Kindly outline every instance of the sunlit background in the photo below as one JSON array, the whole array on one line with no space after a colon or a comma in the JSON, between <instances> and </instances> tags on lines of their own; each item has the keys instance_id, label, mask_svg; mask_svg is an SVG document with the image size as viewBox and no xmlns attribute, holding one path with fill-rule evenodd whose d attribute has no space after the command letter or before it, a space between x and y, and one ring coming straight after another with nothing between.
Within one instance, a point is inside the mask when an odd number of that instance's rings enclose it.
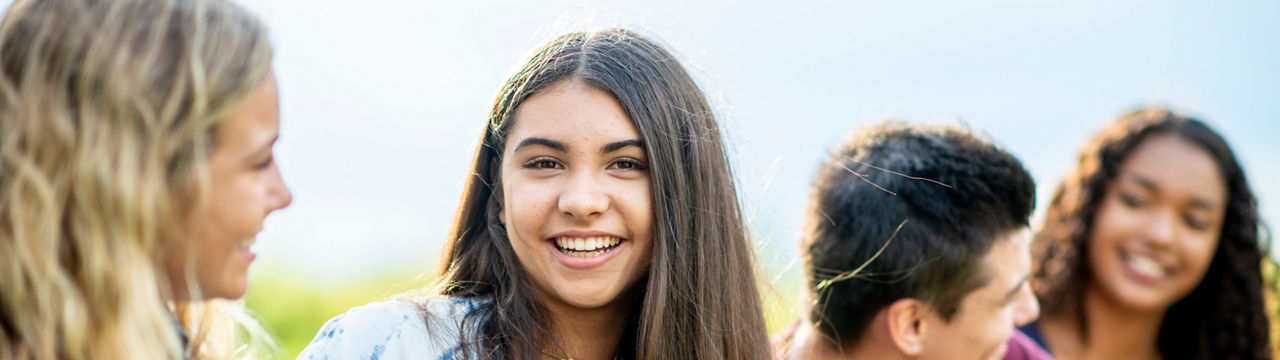
<instances>
[{"instance_id":1,"label":"sunlit background","mask_svg":"<svg viewBox=\"0 0 1280 360\"><path fill-rule=\"evenodd\" d=\"M294 205L271 218L257 248L260 254L249 302L293 354L308 342L323 321L352 307L425 284L435 266L483 121L500 85L527 51L561 32L621 25L652 34L675 51L711 98L729 137L743 202L751 221L764 276L772 285L770 319L773 327L794 315L800 283L794 258L808 183L819 161L849 130L890 117L926 122L961 121L985 132L1023 159L1039 182L1039 204L1044 205L1052 187L1068 169L1080 145L1105 122L1144 104L1164 104L1200 117L1225 134L1242 159L1269 223L1277 224L1280 136L1280 3L1273 1L837 1L822 3L663 0L657 1L360 1L267 0L247 3L270 25L278 55L275 64L281 84L284 123L277 156L295 195Z\"/></svg>"},{"instance_id":2,"label":"sunlit background","mask_svg":"<svg viewBox=\"0 0 1280 360\"><path fill-rule=\"evenodd\" d=\"M728 134L742 201L749 215L765 280L771 284L769 318L774 328L795 314L799 278L794 260L808 183L820 160L848 131L889 117L926 122L961 121L985 132L1021 158L1037 178L1041 208L1084 142L1103 123L1145 104L1164 104L1203 119L1225 135L1241 158L1268 222L1277 225L1280 197L1280 139L1280 1L838 1L826 2L653 0L649 1L439 1L240 0L269 24L276 51L275 69L280 82L283 123L276 156L294 195L293 205L271 217L259 239L249 303L292 356L302 349L324 321L353 307L430 282L485 115L502 82L530 49L564 31L622 25L655 36L675 52L709 95Z\"/></svg>"}]
</instances>

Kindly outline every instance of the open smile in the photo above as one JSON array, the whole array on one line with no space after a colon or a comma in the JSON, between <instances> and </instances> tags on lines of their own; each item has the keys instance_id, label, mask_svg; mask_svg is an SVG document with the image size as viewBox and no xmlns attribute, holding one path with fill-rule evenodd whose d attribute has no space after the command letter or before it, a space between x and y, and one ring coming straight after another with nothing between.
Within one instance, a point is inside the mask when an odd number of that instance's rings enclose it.
<instances>
[{"instance_id":1,"label":"open smile","mask_svg":"<svg viewBox=\"0 0 1280 360\"><path fill-rule=\"evenodd\" d=\"M600 256L614 249L621 243L622 239L617 237L608 236L575 237L563 236L554 238L555 247L562 253L573 257L582 258L591 258Z\"/></svg>"},{"instance_id":2,"label":"open smile","mask_svg":"<svg viewBox=\"0 0 1280 360\"><path fill-rule=\"evenodd\" d=\"M563 265L570 268L579 270L595 268L604 265L625 248L629 242L627 239L609 234L598 232L574 232L562 233L548 239L546 243L555 258Z\"/></svg>"},{"instance_id":3,"label":"open smile","mask_svg":"<svg viewBox=\"0 0 1280 360\"><path fill-rule=\"evenodd\" d=\"M1144 283L1158 283L1170 277L1173 271L1170 266L1152 257L1142 253L1136 252L1132 252L1121 250L1120 257L1123 267L1130 276Z\"/></svg>"}]
</instances>

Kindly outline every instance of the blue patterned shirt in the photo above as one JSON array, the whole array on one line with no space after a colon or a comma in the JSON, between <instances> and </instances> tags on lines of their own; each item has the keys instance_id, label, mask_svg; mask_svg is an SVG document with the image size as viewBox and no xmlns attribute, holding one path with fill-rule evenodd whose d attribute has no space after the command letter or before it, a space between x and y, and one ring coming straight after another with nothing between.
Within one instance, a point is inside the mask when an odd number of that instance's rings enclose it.
<instances>
[{"instance_id":1,"label":"blue patterned shirt","mask_svg":"<svg viewBox=\"0 0 1280 360\"><path fill-rule=\"evenodd\" d=\"M453 359L459 352L459 345L462 339L463 318L484 301L445 297L428 300L424 305L401 300L372 303L354 308L330 320L322 327L309 345L303 351L297 359L317 360L338 359ZM467 324L466 336L473 341L476 337L476 320Z\"/></svg>"}]
</instances>

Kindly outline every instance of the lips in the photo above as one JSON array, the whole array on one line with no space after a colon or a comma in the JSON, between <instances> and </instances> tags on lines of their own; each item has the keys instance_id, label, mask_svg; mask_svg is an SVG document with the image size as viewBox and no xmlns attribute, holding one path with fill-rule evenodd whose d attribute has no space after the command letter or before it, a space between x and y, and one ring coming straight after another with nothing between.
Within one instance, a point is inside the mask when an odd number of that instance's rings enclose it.
<instances>
[{"instance_id":1,"label":"lips","mask_svg":"<svg viewBox=\"0 0 1280 360\"><path fill-rule=\"evenodd\" d=\"M252 247L256 242L256 236L254 236L242 241L236 248L236 253L247 260L248 262L252 262L256 257L256 253L253 252Z\"/></svg>"},{"instance_id":2,"label":"lips","mask_svg":"<svg viewBox=\"0 0 1280 360\"><path fill-rule=\"evenodd\" d=\"M602 235L604 236L587 236L583 237L571 236L562 236L554 238L554 244L557 250L564 254L578 258L592 258L597 257L609 252L617 247L622 241L622 239L614 236Z\"/></svg>"},{"instance_id":3,"label":"lips","mask_svg":"<svg viewBox=\"0 0 1280 360\"><path fill-rule=\"evenodd\" d=\"M1163 263L1155 258L1144 254L1132 252L1121 252L1121 259L1124 266L1130 273L1147 282L1153 282L1160 281L1169 277L1172 272L1171 267Z\"/></svg>"}]
</instances>

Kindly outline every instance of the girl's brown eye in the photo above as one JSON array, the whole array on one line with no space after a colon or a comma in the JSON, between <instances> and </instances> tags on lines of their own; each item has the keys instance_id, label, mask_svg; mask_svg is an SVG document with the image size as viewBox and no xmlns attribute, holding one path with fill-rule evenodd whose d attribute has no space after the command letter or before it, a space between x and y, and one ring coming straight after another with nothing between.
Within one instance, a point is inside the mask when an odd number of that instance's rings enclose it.
<instances>
[{"instance_id":1,"label":"girl's brown eye","mask_svg":"<svg viewBox=\"0 0 1280 360\"><path fill-rule=\"evenodd\" d=\"M1121 201L1126 205L1133 208L1139 208L1145 205L1145 201L1136 196L1129 194L1122 193L1120 196Z\"/></svg>"},{"instance_id":2,"label":"girl's brown eye","mask_svg":"<svg viewBox=\"0 0 1280 360\"><path fill-rule=\"evenodd\" d=\"M1184 221L1192 228L1198 230L1205 230L1209 227L1208 222L1201 219L1195 216L1189 215L1184 216Z\"/></svg>"},{"instance_id":3,"label":"girl's brown eye","mask_svg":"<svg viewBox=\"0 0 1280 360\"><path fill-rule=\"evenodd\" d=\"M629 159L619 159L614 162L612 166L617 169L624 170L642 170L646 169L643 164L635 160Z\"/></svg>"},{"instance_id":4,"label":"girl's brown eye","mask_svg":"<svg viewBox=\"0 0 1280 360\"><path fill-rule=\"evenodd\" d=\"M559 163L556 160L547 158L538 158L529 161L524 164L524 168L541 169L556 169L561 167Z\"/></svg>"}]
</instances>

